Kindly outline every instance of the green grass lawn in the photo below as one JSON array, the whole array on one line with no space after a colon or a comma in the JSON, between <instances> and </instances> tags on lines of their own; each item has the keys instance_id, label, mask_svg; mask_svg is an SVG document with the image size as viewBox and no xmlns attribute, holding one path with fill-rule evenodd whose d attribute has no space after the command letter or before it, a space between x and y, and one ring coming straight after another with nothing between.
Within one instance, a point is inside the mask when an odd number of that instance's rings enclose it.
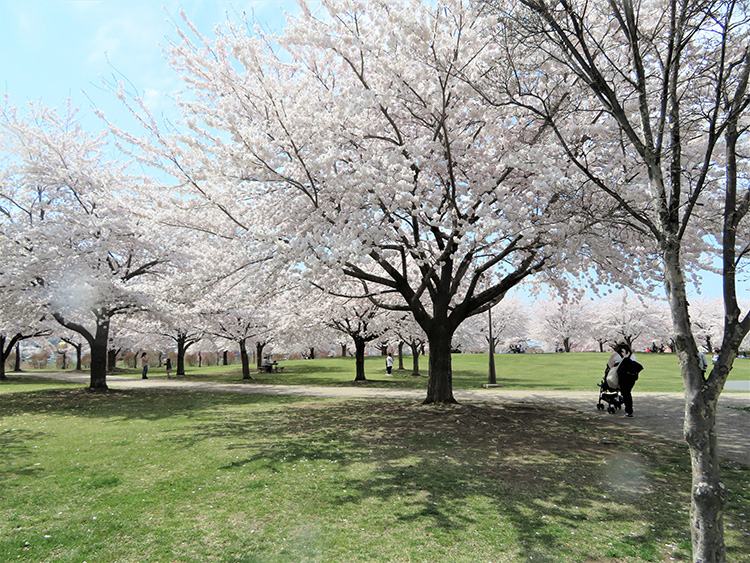
<instances>
[{"instance_id":1,"label":"green grass lawn","mask_svg":"<svg viewBox=\"0 0 750 563\"><path fill-rule=\"evenodd\" d=\"M689 560L689 516L690 464L686 448L642 435L626 435L616 422L574 412L528 405L425 407L416 402L346 401L153 390L90 392L81 387L16 378L0 385L0 561L73 563L302 562L627 562ZM721 466L729 497L725 520L729 562L750 562L750 468L729 461Z\"/></svg>"},{"instance_id":2,"label":"green grass lawn","mask_svg":"<svg viewBox=\"0 0 750 563\"><path fill-rule=\"evenodd\" d=\"M609 354L593 353L574 353L570 354L496 354L496 369L498 382L509 389L597 391L597 384L601 381ZM255 383L300 385L352 385L355 373L354 358L322 358L314 360L296 360L279 362L285 370L278 374L252 373ZM679 392L683 390L677 357L672 354L637 354L638 359L644 366L635 391L668 392ZM394 377L386 377L384 357L367 357L365 361L368 382L356 384L377 387L426 389L428 358L420 357L421 378L412 376L412 358L408 356L404 358L405 371L394 370ZM455 389L475 389L488 381L488 356L484 354L455 354L453 358L453 384ZM190 379L235 382L241 378L241 368L238 364L229 366L186 367L186 377ZM750 359L737 359L729 380L750 380ZM150 368L149 377L165 377L164 368ZM139 378L140 370L131 369L124 372Z\"/></svg>"}]
</instances>

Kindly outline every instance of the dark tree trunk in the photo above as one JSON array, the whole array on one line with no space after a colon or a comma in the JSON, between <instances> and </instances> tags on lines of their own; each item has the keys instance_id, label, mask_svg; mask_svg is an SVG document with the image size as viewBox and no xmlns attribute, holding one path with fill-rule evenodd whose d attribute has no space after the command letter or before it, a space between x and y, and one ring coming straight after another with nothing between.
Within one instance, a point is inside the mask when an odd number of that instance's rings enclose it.
<instances>
[{"instance_id":1,"label":"dark tree trunk","mask_svg":"<svg viewBox=\"0 0 750 563\"><path fill-rule=\"evenodd\" d=\"M14 371L17 372L22 372L21 365L20 343L16 342L15 352L16 350L15 360Z\"/></svg>"},{"instance_id":2,"label":"dark tree trunk","mask_svg":"<svg viewBox=\"0 0 750 563\"><path fill-rule=\"evenodd\" d=\"M7 356L6 355L6 351L5 347L6 337L5 335L0 334L0 380L7 380L5 364Z\"/></svg>"},{"instance_id":3,"label":"dark tree trunk","mask_svg":"<svg viewBox=\"0 0 750 563\"><path fill-rule=\"evenodd\" d=\"M247 351L246 340L240 340L239 343L241 361L242 369L242 380L249 380L253 379L250 374L250 359Z\"/></svg>"},{"instance_id":4,"label":"dark tree trunk","mask_svg":"<svg viewBox=\"0 0 750 563\"><path fill-rule=\"evenodd\" d=\"M311 347L309 353L309 359L315 359L315 348L313 347Z\"/></svg>"},{"instance_id":5,"label":"dark tree trunk","mask_svg":"<svg viewBox=\"0 0 750 563\"><path fill-rule=\"evenodd\" d=\"M403 341L399 341L398 346L398 370L402 372L405 368L404 369L403 356L403 351L404 343Z\"/></svg>"},{"instance_id":6,"label":"dark tree trunk","mask_svg":"<svg viewBox=\"0 0 750 563\"><path fill-rule=\"evenodd\" d=\"M355 344L355 362L356 370L355 381L366 381L364 362L365 360L365 350L366 342L364 339L352 336Z\"/></svg>"},{"instance_id":7,"label":"dark tree trunk","mask_svg":"<svg viewBox=\"0 0 750 563\"><path fill-rule=\"evenodd\" d=\"M347 348L346 344L341 344L341 357L344 358L347 356Z\"/></svg>"},{"instance_id":8,"label":"dark tree trunk","mask_svg":"<svg viewBox=\"0 0 750 563\"><path fill-rule=\"evenodd\" d=\"M187 335L183 334L178 334L177 339L177 367L176 376L185 376L185 356L188 348L187 343Z\"/></svg>"},{"instance_id":9,"label":"dark tree trunk","mask_svg":"<svg viewBox=\"0 0 750 563\"><path fill-rule=\"evenodd\" d=\"M427 394L424 404L457 404L452 392L452 367L451 344L453 333L446 327L446 323L435 322L428 336L430 350L429 367L429 374Z\"/></svg>"},{"instance_id":10,"label":"dark tree trunk","mask_svg":"<svg viewBox=\"0 0 750 563\"><path fill-rule=\"evenodd\" d=\"M113 372L115 370L117 361L117 356L119 352L119 349L109 349L107 353L108 357L107 363L109 372Z\"/></svg>"},{"instance_id":11,"label":"dark tree trunk","mask_svg":"<svg viewBox=\"0 0 750 563\"><path fill-rule=\"evenodd\" d=\"M19 341L25 338L20 332L8 340L7 336L0 334L0 380L7 380L5 364L15 346L17 358L19 357Z\"/></svg>"},{"instance_id":12,"label":"dark tree trunk","mask_svg":"<svg viewBox=\"0 0 750 563\"><path fill-rule=\"evenodd\" d=\"M76 352L76 366L75 370L78 371L82 371L82 344L73 344L74 348Z\"/></svg>"},{"instance_id":13,"label":"dark tree trunk","mask_svg":"<svg viewBox=\"0 0 750 563\"><path fill-rule=\"evenodd\" d=\"M256 342L256 366L258 370L260 370L262 366L263 350L266 344L261 342Z\"/></svg>"},{"instance_id":14,"label":"dark tree trunk","mask_svg":"<svg viewBox=\"0 0 750 563\"><path fill-rule=\"evenodd\" d=\"M90 371L91 375L90 384L90 389L105 390L108 388L106 381L107 365L107 346L110 324L110 320L107 316L107 319L97 320L96 331L91 348L91 366Z\"/></svg>"},{"instance_id":15,"label":"dark tree trunk","mask_svg":"<svg viewBox=\"0 0 750 563\"><path fill-rule=\"evenodd\" d=\"M227 366L228 364L228 351L224 349L222 361L224 366Z\"/></svg>"},{"instance_id":16,"label":"dark tree trunk","mask_svg":"<svg viewBox=\"0 0 750 563\"><path fill-rule=\"evenodd\" d=\"M410 343L410 347L412 351L412 358L413 362L412 376L419 376L420 374L419 362L420 350L420 343L416 342Z\"/></svg>"},{"instance_id":17,"label":"dark tree trunk","mask_svg":"<svg viewBox=\"0 0 750 563\"><path fill-rule=\"evenodd\" d=\"M79 334L88 341L91 351L90 384L89 388L93 390L107 390L108 388L106 381L108 352L108 340L111 317L111 313L100 310L95 312L96 320L96 330L93 336L85 327L77 323L67 321L58 313L53 313L53 316L62 326Z\"/></svg>"}]
</instances>

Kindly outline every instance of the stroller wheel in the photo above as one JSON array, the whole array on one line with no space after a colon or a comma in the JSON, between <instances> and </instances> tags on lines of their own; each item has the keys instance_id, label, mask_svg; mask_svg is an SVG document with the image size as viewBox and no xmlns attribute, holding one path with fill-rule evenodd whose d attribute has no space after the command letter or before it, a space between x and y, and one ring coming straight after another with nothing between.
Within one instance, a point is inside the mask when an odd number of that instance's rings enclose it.
<instances>
[{"instance_id":1,"label":"stroller wheel","mask_svg":"<svg viewBox=\"0 0 750 563\"><path fill-rule=\"evenodd\" d=\"M604 405L601 403L597 403L597 409L601 411L605 410L604 409Z\"/></svg>"},{"instance_id":2,"label":"stroller wheel","mask_svg":"<svg viewBox=\"0 0 750 563\"><path fill-rule=\"evenodd\" d=\"M607 409L607 412L610 414L614 414L616 410L615 407L611 406Z\"/></svg>"}]
</instances>

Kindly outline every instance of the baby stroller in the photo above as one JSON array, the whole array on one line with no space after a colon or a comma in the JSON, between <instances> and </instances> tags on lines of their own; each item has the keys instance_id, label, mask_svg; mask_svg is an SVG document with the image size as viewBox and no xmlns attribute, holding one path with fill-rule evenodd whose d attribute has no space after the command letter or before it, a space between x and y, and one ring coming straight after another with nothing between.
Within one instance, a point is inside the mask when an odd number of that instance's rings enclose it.
<instances>
[{"instance_id":1,"label":"baby stroller","mask_svg":"<svg viewBox=\"0 0 750 563\"><path fill-rule=\"evenodd\" d=\"M609 414L613 414L622 407L624 400L617 384L617 375L616 377L617 365L614 369L607 367L605 374L602 380L598 385L600 388L599 399L597 405L597 409L601 411L606 409ZM605 403L608 405L605 408Z\"/></svg>"}]
</instances>

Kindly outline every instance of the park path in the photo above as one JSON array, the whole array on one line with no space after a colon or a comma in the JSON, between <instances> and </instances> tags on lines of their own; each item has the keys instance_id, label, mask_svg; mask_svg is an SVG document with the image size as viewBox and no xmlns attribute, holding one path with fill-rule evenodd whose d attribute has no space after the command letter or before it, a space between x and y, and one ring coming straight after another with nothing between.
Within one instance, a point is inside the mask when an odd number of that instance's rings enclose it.
<instances>
[{"instance_id":1,"label":"park path","mask_svg":"<svg viewBox=\"0 0 750 563\"><path fill-rule=\"evenodd\" d=\"M623 431L645 432L675 442L683 443L684 393L659 393L634 391L634 419L622 419L622 410L613 416L597 410L598 390L594 389L590 392L572 391L542 391L508 390L501 388L492 389L454 390L454 396L458 402L471 403L500 404L510 402L523 402L549 405L549 408L568 408L623 425ZM138 378L116 376L107 376L108 387L115 389L136 388L165 389L184 389L194 391L225 392L287 396L413 400L420 401L425 397L425 390L374 388L348 386L344 387L217 383L158 378L145 380ZM750 393L725 392L720 397L717 418L717 429L720 455L727 458L750 466L750 412L739 408L750 408ZM37 377L76 382L89 383L88 374L68 373L33 374Z\"/></svg>"}]
</instances>

